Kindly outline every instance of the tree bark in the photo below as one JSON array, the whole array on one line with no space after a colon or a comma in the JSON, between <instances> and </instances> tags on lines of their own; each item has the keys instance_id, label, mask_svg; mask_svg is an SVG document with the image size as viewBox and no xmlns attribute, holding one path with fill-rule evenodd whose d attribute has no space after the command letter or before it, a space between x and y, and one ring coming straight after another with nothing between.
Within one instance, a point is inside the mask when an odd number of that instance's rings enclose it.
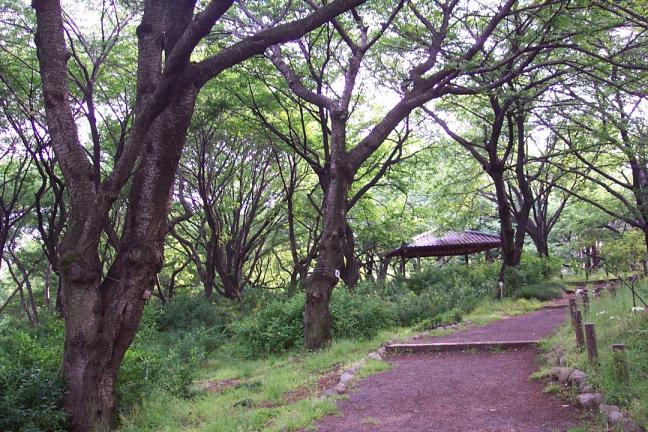
<instances>
[{"instance_id":1,"label":"tree bark","mask_svg":"<svg viewBox=\"0 0 648 432\"><path fill-rule=\"evenodd\" d=\"M340 271L342 280L348 288L354 288L357 284L360 278L360 266L355 254L355 241L353 232L348 222L345 222L345 240L343 244L344 263Z\"/></svg>"},{"instance_id":2,"label":"tree bark","mask_svg":"<svg viewBox=\"0 0 648 432\"><path fill-rule=\"evenodd\" d=\"M344 148L346 137L343 117L347 114L334 111L332 117L330 184L325 193L323 212L324 216L318 256L314 271L306 280L306 300L304 318L304 335L306 347L310 349L318 349L330 344L332 336L332 321L329 305L332 292L339 279L336 275L336 270L340 269L343 263L343 247L347 231L346 218L346 202L352 179L349 168L345 163L346 153Z\"/></svg>"},{"instance_id":3,"label":"tree bark","mask_svg":"<svg viewBox=\"0 0 648 432\"><path fill-rule=\"evenodd\" d=\"M130 205L126 215L120 250L105 279L101 280L99 255L88 250L80 253L88 245L75 243L67 235L64 241L62 267L66 330L63 371L68 393L65 408L71 414L73 431L108 430L112 425L117 375L124 355L135 335L146 299L152 290L163 259L163 240L165 235L168 198L191 116L196 93L194 89L188 88L167 109L155 123L147 137L147 150L135 174L129 196Z\"/></svg>"},{"instance_id":4,"label":"tree bark","mask_svg":"<svg viewBox=\"0 0 648 432\"><path fill-rule=\"evenodd\" d=\"M516 250L515 241L515 231L513 227L511 213L504 178L503 169L493 168L489 172L491 179L492 177L495 186L496 192L498 213L500 221L500 233L502 244L503 267L514 267L518 265L520 260L520 253Z\"/></svg>"}]
</instances>

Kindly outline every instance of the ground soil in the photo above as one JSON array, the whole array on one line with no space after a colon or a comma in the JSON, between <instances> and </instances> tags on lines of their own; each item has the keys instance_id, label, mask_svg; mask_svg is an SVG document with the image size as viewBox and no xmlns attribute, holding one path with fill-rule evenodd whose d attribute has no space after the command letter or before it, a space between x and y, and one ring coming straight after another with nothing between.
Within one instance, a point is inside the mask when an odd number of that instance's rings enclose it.
<instances>
[{"instance_id":1,"label":"ground soil","mask_svg":"<svg viewBox=\"0 0 648 432\"><path fill-rule=\"evenodd\" d=\"M338 401L339 415L326 417L318 425L320 432L363 431L452 432L542 432L565 431L579 424L580 411L556 395L543 393L546 383L533 381L528 377L539 368L536 362L538 353L532 349L496 352L454 352L393 356L386 359L394 366L390 370L379 373L359 382L351 392L349 399ZM510 318L485 326L471 328L447 337L424 339L431 342L452 341L532 340L546 336L563 321L566 313L565 309L548 309L520 317Z\"/></svg>"}]
</instances>

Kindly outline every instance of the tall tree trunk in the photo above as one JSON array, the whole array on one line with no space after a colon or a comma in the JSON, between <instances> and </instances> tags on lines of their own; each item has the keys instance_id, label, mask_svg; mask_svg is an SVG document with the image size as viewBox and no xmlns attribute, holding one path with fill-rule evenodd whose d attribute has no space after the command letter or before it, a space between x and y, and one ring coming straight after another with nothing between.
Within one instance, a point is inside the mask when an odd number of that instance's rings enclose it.
<instances>
[{"instance_id":1,"label":"tall tree trunk","mask_svg":"<svg viewBox=\"0 0 648 432\"><path fill-rule=\"evenodd\" d=\"M389 258L380 258L379 268L378 275L378 281L382 282L385 281L387 276L390 260Z\"/></svg>"},{"instance_id":2,"label":"tall tree trunk","mask_svg":"<svg viewBox=\"0 0 648 432\"><path fill-rule=\"evenodd\" d=\"M51 263L48 262L48 263L45 276L44 287L44 294L43 292L44 300L44 305L48 308L50 307L51 301L50 295L51 287L51 279L52 267Z\"/></svg>"},{"instance_id":3,"label":"tall tree trunk","mask_svg":"<svg viewBox=\"0 0 648 432\"><path fill-rule=\"evenodd\" d=\"M500 235L502 243L503 271L505 267L514 267L518 265L520 260L520 255L516 249L515 240L515 231L513 227L511 213L503 173L503 169L496 168L489 171L489 175L493 179L496 191L498 214L500 221Z\"/></svg>"},{"instance_id":4,"label":"tall tree trunk","mask_svg":"<svg viewBox=\"0 0 648 432\"><path fill-rule=\"evenodd\" d=\"M347 231L346 216L346 209L348 193L353 176L345 162L345 139L344 122L342 118L336 118L342 114L333 112L332 119L330 183L325 193L323 210L323 223L321 236L319 244L319 252L314 270L306 281L306 300L304 318L304 337L306 347L310 349L318 349L330 344L332 336L332 320L329 307L332 290L339 280L335 273L343 264L343 247Z\"/></svg>"},{"instance_id":5,"label":"tall tree trunk","mask_svg":"<svg viewBox=\"0 0 648 432\"><path fill-rule=\"evenodd\" d=\"M196 93L192 87L181 93L153 125L146 139L148 144L135 174L129 195L129 206L125 219L125 225L120 248L106 278L102 282L100 263L96 247L79 241L77 236L67 235L62 244L62 273L66 328L63 370L67 391L65 409L71 415L72 431L107 430L111 427L115 405L115 385L122 360L136 333L145 303L153 289L157 273L161 270L163 258L163 241L166 230L168 198L193 110Z\"/></svg>"},{"instance_id":6,"label":"tall tree trunk","mask_svg":"<svg viewBox=\"0 0 648 432\"><path fill-rule=\"evenodd\" d=\"M534 243L538 257L545 258L549 257L548 238L544 235L541 232L536 235L529 235Z\"/></svg>"}]
</instances>

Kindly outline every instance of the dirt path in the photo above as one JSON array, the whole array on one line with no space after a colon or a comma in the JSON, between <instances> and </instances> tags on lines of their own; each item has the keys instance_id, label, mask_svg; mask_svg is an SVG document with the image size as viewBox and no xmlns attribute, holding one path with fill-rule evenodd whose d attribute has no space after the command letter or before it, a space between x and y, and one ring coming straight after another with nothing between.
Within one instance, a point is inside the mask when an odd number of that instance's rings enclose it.
<instances>
[{"instance_id":1,"label":"dirt path","mask_svg":"<svg viewBox=\"0 0 648 432\"><path fill-rule=\"evenodd\" d=\"M578 425L579 411L552 395L543 393L544 383L530 381L529 376L537 369L535 349L514 351L465 353L457 352L395 356L388 359L394 368L370 377L358 384L348 399L339 402L340 416L328 416L320 422L318 430L322 432L355 431L460 432L543 432L564 431ZM540 311L525 316L507 319L486 326L472 328L441 338L427 338L426 341L479 341L517 338L530 339L544 337L561 323L566 313L565 309Z\"/></svg>"},{"instance_id":2,"label":"dirt path","mask_svg":"<svg viewBox=\"0 0 648 432\"><path fill-rule=\"evenodd\" d=\"M424 337L417 340L416 343L433 342L474 342L497 341L528 340L539 340L549 335L559 326L563 323L566 317L567 309L543 309L529 314L500 320L494 322L483 326L477 326L469 328L465 330L440 337Z\"/></svg>"}]
</instances>

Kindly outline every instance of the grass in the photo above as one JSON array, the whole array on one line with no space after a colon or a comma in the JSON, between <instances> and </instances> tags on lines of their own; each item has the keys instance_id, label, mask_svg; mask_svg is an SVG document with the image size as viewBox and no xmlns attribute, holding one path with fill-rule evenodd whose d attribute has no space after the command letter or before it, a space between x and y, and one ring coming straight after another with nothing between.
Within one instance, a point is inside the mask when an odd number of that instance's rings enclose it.
<instances>
[{"instance_id":1,"label":"grass","mask_svg":"<svg viewBox=\"0 0 648 432\"><path fill-rule=\"evenodd\" d=\"M486 324L505 317L511 317L521 315L543 308L543 302L533 299L518 299L516 300L505 298L504 301L489 300L483 302L463 318L464 323L470 323L480 325Z\"/></svg>"},{"instance_id":2,"label":"grass","mask_svg":"<svg viewBox=\"0 0 648 432\"><path fill-rule=\"evenodd\" d=\"M588 278L584 272L580 271L576 273L569 275L565 276L559 280L563 282L568 283L586 283L598 281L605 281L611 279L617 279L617 275L607 272L602 269L600 269L593 272L590 272ZM620 272L618 275L625 278L638 274L636 271L628 271L624 272Z\"/></svg>"},{"instance_id":3,"label":"grass","mask_svg":"<svg viewBox=\"0 0 648 432\"><path fill-rule=\"evenodd\" d=\"M366 356L368 352L377 348L382 341L399 336L404 337L412 334L409 328L383 332L371 340L336 341L328 348L318 352L300 352L259 360L246 360L234 357L235 347L223 347L199 370L195 397L191 399L176 398L165 394L153 394L128 416L122 418L122 431L176 431L254 431L258 430L275 431L293 430L309 427L316 420L337 410L334 400L320 398L317 385L318 379L328 374L335 373ZM388 363L368 359L358 370L358 376L363 377L390 368ZM214 393L204 390L204 383L227 381L241 383Z\"/></svg>"},{"instance_id":4,"label":"grass","mask_svg":"<svg viewBox=\"0 0 648 432\"><path fill-rule=\"evenodd\" d=\"M244 359L237 355L237 347L233 345L225 346L215 353L197 373L195 396L190 399L177 398L164 393L151 394L128 415L123 417L121 430L130 432L147 431L207 431L211 432L258 431L289 431L312 428L315 421L322 417L336 412L335 399L320 399L317 382L328 375L332 386L340 371L363 358L386 340L404 340L417 332L415 327L386 330L369 340L343 340L334 342L329 348L316 352L302 351L255 360ZM481 304L472 312L464 317L464 324L451 329L433 330L431 334L445 334L465 328L467 324L484 324L505 317L524 314L542 307L541 301L523 299L506 301L488 301ZM367 359L358 370L358 376L362 378L390 368L389 363ZM205 383L238 383L216 392L205 391Z\"/></svg>"},{"instance_id":5,"label":"grass","mask_svg":"<svg viewBox=\"0 0 648 432\"><path fill-rule=\"evenodd\" d=\"M515 298L538 299L544 301L548 301L562 298L567 288L565 284L559 281L545 281L542 282L522 287L515 293Z\"/></svg>"},{"instance_id":6,"label":"grass","mask_svg":"<svg viewBox=\"0 0 648 432\"><path fill-rule=\"evenodd\" d=\"M543 347L547 352L559 348L564 354L567 365L581 369L588 374L588 382L605 394L606 403L616 404L627 410L638 423L644 426L648 424L648 314L637 314L630 311L632 304L632 294L626 289L620 289L614 298L606 293L599 299L591 299L590 311L582 317L584 323L591 322L595 324L598 346L599 364L595 366L588 364L587 354L577 349L573 332L569 323L560 328L558 332L543 343ZM612 351L610 347L614 343L625 343L629 367L629 380L625 382L616 382L612 359ZM644 284L640 289L644 295L648 290Z\"/></svg>"},{"instance_id":7,"label":"grass","mask_svg":"<svg viewBox=\"0 0 648 432\"><path fill-rule=\"evenodd\" d=\"M546 386L543 390L543 392L547 394L552 394L559 393L564 389L560 385L555 383L551 383Z\"/></svg>"}]
</instances>

